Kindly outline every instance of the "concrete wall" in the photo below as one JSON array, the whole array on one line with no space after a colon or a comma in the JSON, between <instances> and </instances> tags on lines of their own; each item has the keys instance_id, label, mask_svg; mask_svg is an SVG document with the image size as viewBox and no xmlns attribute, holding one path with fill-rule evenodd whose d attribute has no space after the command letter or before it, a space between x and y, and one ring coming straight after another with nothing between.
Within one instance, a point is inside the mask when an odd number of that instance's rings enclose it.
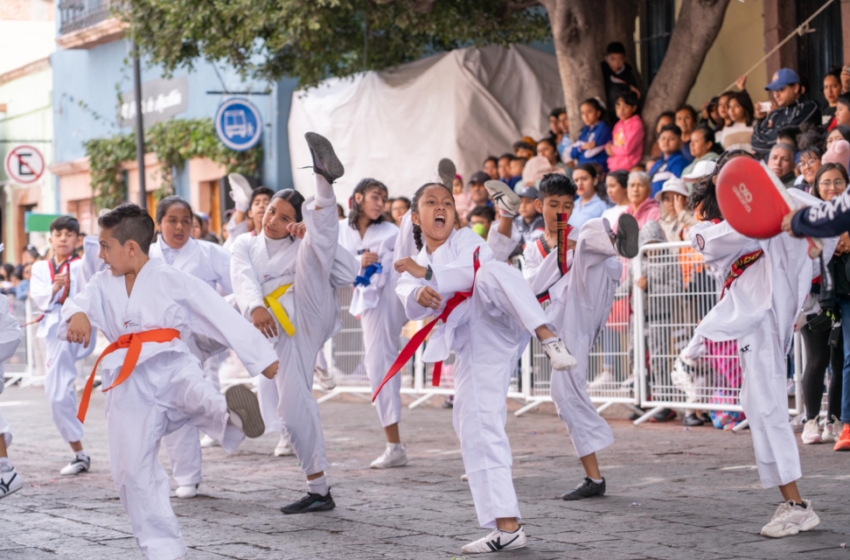
<instances>
[{"instance_id":1,"label":"concrete wall","mask_svg":"<svg viewBox=\"0 0 850 560\"><path fill-rule=\"evenodd\" d=\"M36 72L30 73L0 85L0 103L6 103L7 113L0 113L0 155L0 161L4 162L8 151L17 144L24 143L33 145L44 155L46 165L53 163L54 153L51 141L53 137L53 115L51 103L53 82L51 69L47 67ZM9 262L18 262L14 249L23 246L23 225L20 219L23 215L18 211L17 204L36 205L39 212L52 213L56 211L58 202L55 178L47 168L40 180L34 184L25 186L12 183L6 175L4 166L0 166L0 183L5 184L6 196L0 196L5 202L3 209L3 240L10 250L5 252L3 258Z\"/></svg>"},{"instance_id":2,"label":"concrete wall","mask_svg":"<svg viewBox=\"0 0 850 560\"><path fill-rule=\"evenodd\" d=\"M132 132L132 127L120 128L117 123L118 92L132 91L132 67L127 40L120 40L85 50L58 50L51 57L57 86L54 92L56 162L68 162L85 157L84 140ZM266 156L262 170L263 183L276 190L291 186L285 128L289 101L294 83L290 81L282 81L272 86L271 94L248 96L258 108L262 116L264 127L262 143ZM199 59L191 72L184 69L175 72L175 77L186 76L188 80L188 109L175 118L213 118L218 104L226 97L220 94L208 94L207 91L263 91L267 89L266 83L243 82L234 71L219 65L220 80L211 64ZM142 81L164 77L161 68L150 65L143 60ZM188 194L184 172L176 176L178 193ZM287 101L282 111L281 100Z\"/></svg>"},{"instance_id":3,"label":"concrete wall","mask_svg":"<svg viewBox=\"0 0 850 560\"><path fill-rule=\"evenodd\" d=\"M700 72L688 98L688 103L699 109L704 102L724 91L742 74L765 55L765 39L763 11L763 0L747 0L743 2L734 0L729 3L722 27L715 42L709 51ZM764 87L767 82L767 72L764 62L749 75L747 82L747 89L754 101L768 100Z\"/></svg>"}]
</instances>

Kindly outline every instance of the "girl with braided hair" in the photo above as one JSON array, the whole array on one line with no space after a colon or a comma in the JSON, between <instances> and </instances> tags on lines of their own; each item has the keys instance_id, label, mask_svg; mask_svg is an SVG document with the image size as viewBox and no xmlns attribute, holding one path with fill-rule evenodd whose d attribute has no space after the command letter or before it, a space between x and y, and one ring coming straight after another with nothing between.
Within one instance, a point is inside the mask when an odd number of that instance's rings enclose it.
<instances>
[{"instance_id":1,"label":"girl with braided hair","mask_svg":"<svg viewBox=\"0 0 850 560\"><path fill-rule=\"evenodd\" d=\"M395 268L401 275L396 290L409 320L438 319L425 326L429 331L437 325L423 354L424 362L440 363L455 351L454 379L456 392L453 411L453 423L460 442L464 464L480 524L492 531L488 535L463 547L462 552L468 554L516 549L526 546L526 537L518 521L520 513L511 475L511 450L504 428L506 417L506 399L512 371L531 334L538 336L553 365L562 369L575 366L562 341L554 335L543 311L519 270L496 260L484 239L467 228L455 229L456 214L452 192L444 183L426 183L414 194L411 210L412 234L419 253L396 261ZM418 341L428 333L420 331L393 366L387 378L412 354ZM435 378L439 375L439 366L435 365Z\"/></svg>"}]
</instances>

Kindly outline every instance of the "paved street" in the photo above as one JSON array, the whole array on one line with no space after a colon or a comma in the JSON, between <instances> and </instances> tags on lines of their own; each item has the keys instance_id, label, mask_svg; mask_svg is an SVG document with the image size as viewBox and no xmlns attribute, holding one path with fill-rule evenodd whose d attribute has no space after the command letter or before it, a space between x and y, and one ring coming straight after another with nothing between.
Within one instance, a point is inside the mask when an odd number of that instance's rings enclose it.
<instances>
[{"instance_id":1,"label":"paved street","mask_svg":"<svg viewBox=\"0 0 850 560\"><path fill-rule=\"evenodd\" d=\"M600 455L610 494L602 499L569 504L558 499L562 492L579 481L582 475L564 426L549 409L507 420L514 454L514 476L529 539L528 549L505 555L515 559L672 559L769 558L850 559L850 519L850 454L833 453L828 445L803 448L803 495L812 499L823 521L815 531L777 541L760 538L757 533L779 503L779 492L760 490L748 433L738 436L710 428L683 429L681 424L632 426L615 409L611 420L618 442ZM355 399L321 404L332 470L331 478L337 509L330 513L285 517L277 508L301 496L304 484L295 458L271 458L276 438L269 436L245 442L238 455L228 456L220 449L205 450L205 478L199 498L173 501L192 559L373 558L427 559L460 557L460 546L480 535L467 486L459 479L463 469L449 411L427 406L404 413L402 431L412 463L406 468L372 472L367 465L383 450L382 434L371 406ZM0 502L0 559L83 558L87 560L141 558L109 476L101 393L97 393L87 422L85 444L93 459L93 472L74 478L57 475L71 456L53 427L41 389L10 388L0 399L0 410L12 425L16 437L9 454L25 479L25 489Z\"/></svg>"}]
</instances>

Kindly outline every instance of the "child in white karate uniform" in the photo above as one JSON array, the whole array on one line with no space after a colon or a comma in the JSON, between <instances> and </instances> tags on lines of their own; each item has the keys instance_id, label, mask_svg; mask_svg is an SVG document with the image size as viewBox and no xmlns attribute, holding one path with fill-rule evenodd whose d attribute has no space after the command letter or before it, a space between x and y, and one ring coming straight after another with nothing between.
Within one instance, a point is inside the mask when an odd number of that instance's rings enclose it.
<instances>
[{"instance_id":1,"label":"child in white karate uniform","mask_svg":"<svg viewBox=\"0 0 850 560\"><path fill-rule=\"evenodd\" d=\"M719 223L702 222L692 227L689 236L694 248L701 252L708 266L728 271L720 299L699 324L689 345L681 354L687 359L694 359L703 354L705 340L719 342L733 340L737 343L742 372L741 404L749 422L758 470L764 488L779 487L784 501L761 531L762 536L778 538L813 529L820 521L809 500L803 500L795 483L801 476L801 466L795 436L789 423L786 381L786 359L792 343L795 323L811 284L814 262L807 256L807 242L784 234L765 240L750 239L735 231L724 221L717 202L713 179L699 183L692 196L691 204L705 220L713 220ZM797 189L788 189L789 195L808 205L819 201ZM836 240L825 245L823 258L830 259Z\"/></svg>"},{"instance_id":2,"label":"child in white karate uniform","mask_svg":"<svg viewBox=\"0 0 850 560\"><path fill-rule=\"evenodd\" d=\"M504 263L495 261L484 239L467 228L455 230L456 213L451 189L440 183L428 183L418 189L413 197L411 215L414 236L420 251L417 257L397 260L394 267L401 274L396 291L410 320L420 320L438 315L442 321L432 334L422 358L427 362L440 362L448 357L452 348L455 352L454 378L456 394L453 411L453 424L460 441L463 460L480 525L493 530L488 535L463 547L463 553L470 554L516 549L526 546L526 536L518 521L520 513L511 475L511 450L504 428L507 414L506 401L512 371L531 334L538 336L554 365L560 369L576 365L562 343L552 332L545 315L519 271ZM412 340L414 346L424 333ZM391 371L395 370L401 360L397 360ZM426 329L434 328L435 320Z\"/></svg>"},{"instance_id":3,"label":"child in white karate uniform","mask_svg":"<svg viewBox=\"0 0 850 560\"><path fill-rule=\"evenodd\" d=\"M384 219L383 208L389 194L385 185L373 179L362 179L355 188L352 197L352 207L347 221L340 221L338 243L356 257L360 271L356 281L349 312L361 320L365 350L364 363L372 391L375 391L397 357L399 336L406 319L403 308L394 290L398 276L393 269L395 244L399 233L398 227ZM376 410L387 439L386 450L369 466L376 469L405 466L408 461L405 448L401 443L398 424L401 416L401 376L395 376L381 392L376 401Z\"/></svg>"},{"instance_id":4,"label":"child in white karate uniform","mask_svg":"<svg viewBox=\"0 0 850 560\"><path fill-rule=\"evenodd\" d=\"M590 351L610 312L622 269L617 250L629 259L637 254L638 226L633 217L624 214L620 217L616 236L608 223L600 218L589 220L580 228L565 227L568 240L567 261L568 269L563 273L558 258L558 214L568 220L573 211L577 189L572 180L561 174L549 174L542 179L535 205L544 218L544 234L525 247L523 275L540 301L550 300L545 313L578 365L570 370L553 369L551 375L551 394L559 416L567 426L571 440L585 470L585 480L561 498L569 501L605 495L606 485L599 469L596 453L614 442L613 432L591 402L587 389L587 370ZM520 235L513 227L513 220L521 201L505 183L489 180L485 185L500 211L500 221L494 224L488 240L498 259L507 259L520 240Z\"/></svg>"},{"instance_id":5,"label":"child in white karate uniform","mask_svg":"<svg viewBox=\"0 0 850 560\"><path fill-rule=\"evenodd\" d=\"M122 504L130 520L136 542L147 559L170 560L186 556L186 546L170 503L168 478L157 457L161 438L188 423L217 439L228 453L234 451L244 437L259 437L265 431L256 396L242 384L230 388L224 396L205 378L199 362L182 338L200 334L235 350L251 375L275 376L278 368L277 358L269 343L206 283L159 260L150 260L148 254L155 226L146 211L133 204L124 204L99 218L101 255L109 269L95 274L82 291L64 304L58 333L72 343L90 345L93 326L100 329L111 343L99 359L106 398L107 429L112 475ZM81 399L79 420L84 421L95 375L93 370Z\"/></svg>"},{"instance_id":6,"label":"child in white karate uniform","mask_svg":"<svg viewBox=\"0 0 850 560\"><path fill-rule=\"evenodd\" d=\"M75 453L74 459L59 472L63 475L75 475L90 470L90 457L84 452L82 442L83 428L76 416L76 393L74 385L77 375L75 360L85 352L82 347L57 338L57 331L62 304L80 290L78 271L81 261L74 254L79 235L79 223L73 216L61 216L50 224L50 240L53 256L50 260L37 261L32 267L30 295L34 303L44 313L38 325L37 336L44 339L47 362L47 372L44 381L45 392L49 401L53 420L60 434Z\"/></svg>"},{"instance_id":7,"label":"child in white karate uniform","mask_svg":"<svg viewBox=\"0 0 850 560\"><path fill-rule=\"evenodd\" d=\"M21 328L16 318L11 314L8 300L5 295L0 294L0 394L4 387L2 362L6 361L12 357L21 339ZM7 450L12 441L12 434L10 426L0 413L0 499L21 489L23 485L22 478L11 463L9 459ZM2 251L2 244L0 244L0 251Z\"/></svg>"},{"instance_id":8,"label":"child in white karate uniform","mask_svg":"<svg viewBox=\"0 0 850 560\"><path fill-rule=\"evenodd\" d=\"M156 225L160 235L150 248L149 255L151 259L161 260L174 267L201 280L222 295L232 294L230 271L230 253L218 244L192 239L193 212L188 202L177 196L168 196L157 204ZM202 479L202 454L198 428L188 424L162 438L172 467L172 475L178 486L176 493L177 498L191 498L197 495L198 487ZM205 377L219 390L220 386L216 369L208 367L208 362L217 360L218 353L226 351L225 347L216 344L202 336L184 336L185 342L204 366Z\"/></svg>"},{"instance_id":9,"label":"child in white karate uniform","mask_svg":"<svg viewBox=\"0 0 850 560\"><path fill-rule=\"evenodd\" d=\"M337 256L339 223L335 197L331 184L343 174L343 168L327 139L309 132L306 136L312 155L317 184L317 196L306 201L297 191L287 189L276 192L264 215L262 234L253 237L241 236L233 246L231 262L232 281L239 308L259 330L271 340L280 360L281 368L273 386L262 382L260 396L266 418L274 408L288 435L307 480L308 492L304 498L280 509L287 514L327 511L335 507L325 472L328 465L318 406L312 394L314 366L319 348L341 327L340 307L334 283L335 268L351 266L346 284L351 285L356 275L356 261L347 253L341 263Z\"/></svg>"}]
</instances>

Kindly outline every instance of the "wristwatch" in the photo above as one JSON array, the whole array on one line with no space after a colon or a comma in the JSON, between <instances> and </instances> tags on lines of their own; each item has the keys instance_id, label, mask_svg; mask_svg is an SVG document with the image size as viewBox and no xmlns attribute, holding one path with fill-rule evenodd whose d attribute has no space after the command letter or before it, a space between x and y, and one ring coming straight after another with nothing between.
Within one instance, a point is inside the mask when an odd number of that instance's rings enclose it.
<instances>
[{"instance_id":1,"label":"wristwatch","mask_svg":"<svg viewBox=\"0 0 850 560\"><path fill-rule=\"evenodd\" d=\"M424 278L426 281L430 281L432 279L433 275L433 271L429 264L427 268Z\"/></svg>"}]
</instances>

